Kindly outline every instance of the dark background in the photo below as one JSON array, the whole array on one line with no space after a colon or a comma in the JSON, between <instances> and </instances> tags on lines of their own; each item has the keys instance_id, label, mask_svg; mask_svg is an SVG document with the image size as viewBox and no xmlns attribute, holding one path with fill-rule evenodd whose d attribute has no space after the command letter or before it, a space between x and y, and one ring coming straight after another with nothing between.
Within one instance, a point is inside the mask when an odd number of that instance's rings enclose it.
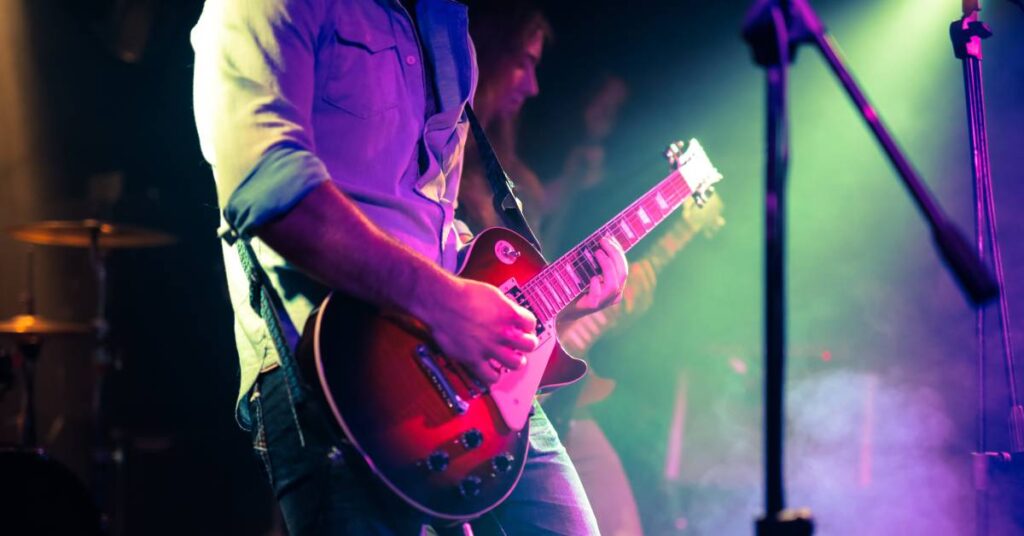
<instances>
[{"instance_id":1,"label":"dark background","mask_svg":"<svg viewBox=\"0 0 1024 536\"><path fill-rule=\"evenodd\" d=\"M43 220L100 217L164 230L180 238L171 248L116 251L109 257L112 326L122 370L111 379L119 404L114 419L126 433L125 528L128 534L258 534L272 531L272 501L242 433L231 416L238 376L219 244L213 179L199 152L191 111L191 50L187 36L202 7L199 1L5 0L0 55L3 151L0 155L0 226ZM548 11L557 35L540 67L541 96L525 108L523 152L544 178L556 174L572 137L581 93L605 71L623 76L632 92L608 147L608 182L577 204L572 232L584 236L664 175L661 148L675 138L698 136L723 174L728 225L714 240L698 241L660 279L657 302L644 321L597 348L597 359L621 386L612 399L594 410L624 457L649 534L746 534L760 507L760 291L763 108L760 76L737 33L748 2L549 2ZM969 458L974 436L973 331L970 311L933 252L928 234L888 165L812 49L801 50L793 76L793 146L791 227L789 476L792 503L815 508L824 534L874 534L896 526L914 533L964 533L971 525ZM877 106L935 193L966 232L971 230L971 192L959 63L950 54L946 25L959 14L957 1L815 1ZM1019 275L1024 266L1021 171L1024 14L1007 2L988 2L983 16L997 34L985 43L989 128L1011 312L1021 309ZM88 483L92 480L90 407L95 375L86 341L47 341L40 367L39 390L42 445ZM95 307L95 287L84 251L35 248L37 309L51 318L86 321ZM28 246L0 237L0 317L20 313ZM663 476L672 403L681 389L688 403L681 476L673 482ZM989 449L1006 449L1004 399L997 354L992 355ZM0 441L15 441L19 390L0 399ZM872 455L865 481L864 438Z\"/></svg>"}]
</instances>

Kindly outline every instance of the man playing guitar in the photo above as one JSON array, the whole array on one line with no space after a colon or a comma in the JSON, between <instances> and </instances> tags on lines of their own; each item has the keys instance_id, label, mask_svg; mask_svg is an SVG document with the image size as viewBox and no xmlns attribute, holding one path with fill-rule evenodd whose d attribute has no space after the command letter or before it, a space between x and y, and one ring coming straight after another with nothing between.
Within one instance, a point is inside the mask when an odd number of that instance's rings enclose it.
<instances>
[{"instance_id":1,"label":"man playing guitar","mask_svg":"<svg viewBox=\"0 0 1024 536\"><path fill-rule=\"evenodd\" d=\"M443 354L488 386L497 381L503 369L516 370L538 343L535 317L492 285L454 276L461 244L452 222L467 129L463 111L477 79L466 23L466 6L447 0L208 0L192 36L195 60L195 116L204 156L212 166L226 235L249 243L278 300L273 312L284 326L300 326L331 290L419 319ZM291 534L417 534L430 520L376 487L318 399L293 391L267 321L254 309L250 294L256 287L236 249L225 243L224 258L233 306L241 376L237 413L242 426L251 430L254 450L261 459ZM597 534L596 523L571 463L540 410L530 420L530 452L522 478L510 497L493 512L506 533ZM619 300L627 273L623 251L607 236L595 256L601 270L570 314L593 312Z\"/></svg>"}]
</instances>

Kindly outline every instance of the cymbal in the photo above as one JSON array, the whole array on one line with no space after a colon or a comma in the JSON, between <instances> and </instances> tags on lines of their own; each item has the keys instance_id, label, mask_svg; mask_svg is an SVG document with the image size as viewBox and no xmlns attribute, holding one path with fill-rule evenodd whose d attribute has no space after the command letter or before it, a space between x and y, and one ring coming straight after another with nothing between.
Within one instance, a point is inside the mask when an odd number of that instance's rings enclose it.
<instances>
[{"instance_id":1,"label":"cymbal","mask_svg":"<svg viewBox=\"0 0 1024 536\"><path fill-rule=\"evenodd\" d=\"M5 320L0 320L0 335L43 336L70 335L85 335L93 333L94 329L90 324L82 323L51 320L37 315L23 315L15 316Z\"/></svg>"},{"instance_id":2,"label":"cymbal","mask_svg":"<svg viewBox=\"0 0 1024 536\"><path fill-rule=\"evenodd\" d=\"M8 228L8 233L17 240L34 244L86 248L91 247L94 239L98 241L98 246L102 249L151 247L167 245L176 242L176 238L169 234L140 227L113 223L94 219L64 221L58 220L42 221Z\"/></svg>"}]
</instances>

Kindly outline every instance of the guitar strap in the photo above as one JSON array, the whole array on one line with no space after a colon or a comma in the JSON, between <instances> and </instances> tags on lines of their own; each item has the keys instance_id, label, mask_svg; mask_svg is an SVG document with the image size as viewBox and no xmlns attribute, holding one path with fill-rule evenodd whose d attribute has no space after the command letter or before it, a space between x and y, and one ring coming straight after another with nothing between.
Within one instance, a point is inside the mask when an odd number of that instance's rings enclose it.
<instances>
[{"instance_id":1,"label":"guitar strap","mask_svg":"<svg viewBox=\"0 0 1024 536\"><path fill-rule=\"evenodd\" d=\"M250 306L263 319L279 357L280 365L284 377L291 413L298 432L301 445L305 446L304 436L295 405L306 401L307 391L303 383L293 350L298 346L299 335L271 282L259 262L248 237L240 234L226 225L219 232L220 237L235 248L248 280ZM247 428L253 425L244 398L239 412L243 426Z\"/></svg>"},{"instance_id":2,"label":"guitar strap","mask_svg":"<svg viewBox=\"0 0 1024 536\"><path fill-rule=\"evenodd\" d=\"M484 168L486 177L493 193L493 209L500 215L505 226L529 240L538 251L542 251L541 245L538 239L531 229L522 211L522 203L514 193L515 185L503 168L484 131L471 107L467 104L465 108L465 113L469 121Z\"/></svg>"},{"instance_id":3,"label":"guitar strap","mask_svg":"<svg viewBox=\"0 0 1024 536\"><path fill-rule=\"evenodd\" d=\"M298 347L299 334L289 317L278 295L258 261L249 241L241 238L234 243L249 282L250 306L259 314L266 324L270 335L279 356L293 402L298 403L305 399L293 349Z\"/></svg>"}]
</instances>

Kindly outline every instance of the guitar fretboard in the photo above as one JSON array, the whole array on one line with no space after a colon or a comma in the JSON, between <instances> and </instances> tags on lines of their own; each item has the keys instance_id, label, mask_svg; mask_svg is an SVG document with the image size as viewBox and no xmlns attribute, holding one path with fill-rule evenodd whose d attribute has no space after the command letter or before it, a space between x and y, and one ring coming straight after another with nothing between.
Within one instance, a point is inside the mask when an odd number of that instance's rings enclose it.
<instances>
[{"instance_id":1,"label":"guitar fretboard","mask_svg":"<svg viewBox=\"0 0 1024 536\"><path fill-rule=\"evenodd\" d=\"M627 252L678 208L693 192L677 169L670 174L653 188L571 250L547 267L524 285L522 290L533 307L534 313L545 323L552 319L588 287L592 278L602 274L596 255L603 237L612 236Z\"/></svg>"}]
</instances>

